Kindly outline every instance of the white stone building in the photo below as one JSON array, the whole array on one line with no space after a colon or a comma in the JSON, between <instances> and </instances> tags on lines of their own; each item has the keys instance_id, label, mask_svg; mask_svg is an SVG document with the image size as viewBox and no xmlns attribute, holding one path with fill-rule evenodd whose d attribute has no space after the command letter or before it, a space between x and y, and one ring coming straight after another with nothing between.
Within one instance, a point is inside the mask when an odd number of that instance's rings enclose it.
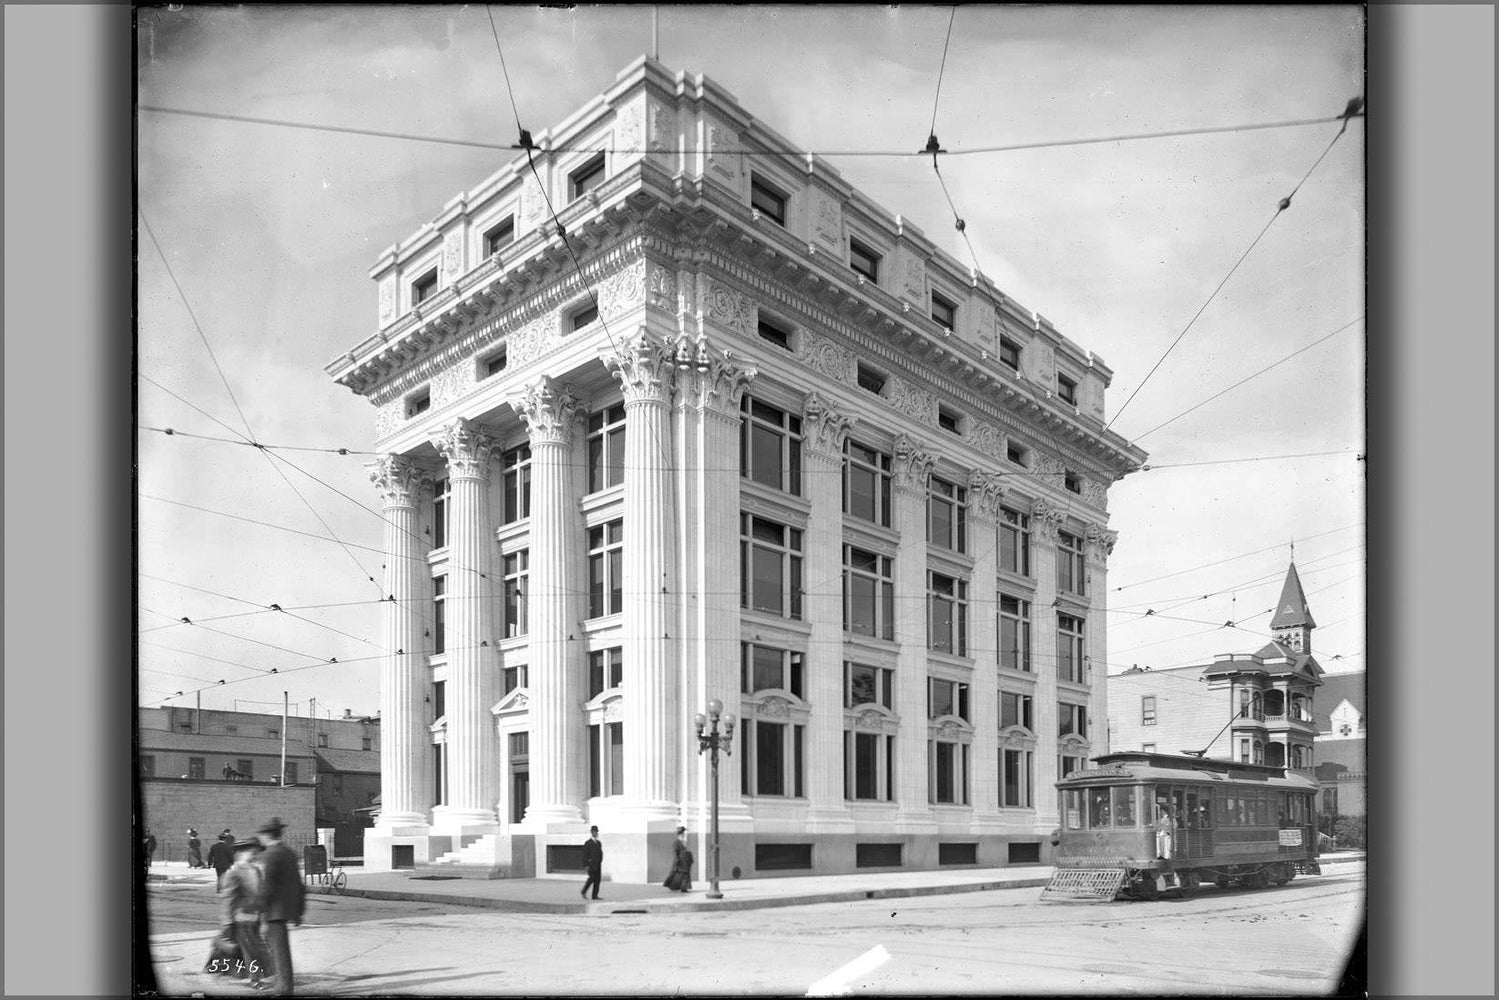
<instances>
[{"instance_id":1,"label":"white stone building","mask_svg":"<svg viewBox=\"0 0 1499 1000\"><path fill-rule=\"evenodd\" d=\"M377 260L378 328L326 371L376 406L376 481L387 518L382 682L382 813L366 841L370 869L445 862L464 872L519 875L572 868L589 822L602 827L608 878L635 882L665 876L675 825L685 823L705 879L710 782L691 719L714 697L740 718L721 782L724 876L1043 860L1058 819L1053 784L1060 766L1105 750L1107 488L1146 456L1104 427L1109 368L810 155L798 154L712 82L640 59L586 107L536 139L535 173L520 156Z\"/></svg>"}]
</instances>

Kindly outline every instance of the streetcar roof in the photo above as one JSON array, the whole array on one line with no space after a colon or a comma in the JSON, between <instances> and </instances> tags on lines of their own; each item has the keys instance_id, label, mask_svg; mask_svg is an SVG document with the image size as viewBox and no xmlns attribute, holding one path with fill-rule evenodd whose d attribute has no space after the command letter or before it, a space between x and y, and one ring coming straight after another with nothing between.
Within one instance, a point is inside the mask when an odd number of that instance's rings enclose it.
<instances>
[{"instance_id":1,"label":"streetcar roof","mask_svg":"<svg viewBox=\"0 0 1499 1000\"><path fill-rule=\"evenodd\" d=\"M1248 783L1286 789L1314 791L1320 786L1314 780L1280 767L1250 764L1186 755L1175 755L1130 751L1102 755L1093 759L1098 766L1074 772L1058 781L1058 786L1074 787L1098 783L1115 784L1138 782L1195 783Z\"/></svg>"}]
</instances>

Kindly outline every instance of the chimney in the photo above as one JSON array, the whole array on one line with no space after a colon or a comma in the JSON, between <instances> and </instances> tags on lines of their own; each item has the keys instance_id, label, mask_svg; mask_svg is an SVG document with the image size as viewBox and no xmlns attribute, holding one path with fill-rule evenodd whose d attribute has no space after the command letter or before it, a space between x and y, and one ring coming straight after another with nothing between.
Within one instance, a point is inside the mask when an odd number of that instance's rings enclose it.
<instances>
[{"instance_id":1,"label":"chimney","mask_svg":"<svg viewBox=\"0 0 1499 1000\"><path fill-rule=\"evenodd\" d=\"M346 708L344 712L343 718L348 719L352 718L353 713L351 709Z\"/></svg>"}]
</instances>

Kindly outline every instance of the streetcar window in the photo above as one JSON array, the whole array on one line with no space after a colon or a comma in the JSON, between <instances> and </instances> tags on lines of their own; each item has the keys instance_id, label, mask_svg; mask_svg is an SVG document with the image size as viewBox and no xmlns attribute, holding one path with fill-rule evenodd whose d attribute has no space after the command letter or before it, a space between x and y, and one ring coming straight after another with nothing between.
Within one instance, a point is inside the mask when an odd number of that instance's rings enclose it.
<instances>
[{"instance_id":1,"label":"streetcar window","mask_svg":"<svg viewBox=\"0 0 1499 1000\"><path fill-rule=\"evenodd\" d=\"M1226 827L1238 825L1237 820L1237 801L1236 797L1230 796L1226 796L1223 800L1221 825Z\"/></svg>"},{"instance_id":2,"label":"streetcar window","mask_svg":"<svg viewBox=\"0 0 1499 1000\"><path fill-rule=\"evenodd\" d=\"M1197 789L1188 789L1186 794L1185 815L1179 821L1179 825L1184 825L1189 828L1197 828L1199 824L1199 795Z\"/></svg>"},{"instance_id":3,"label":"streetcar window","mask_svg":"<svg viewBox=\"0 0 1499 1000\"><path fill-rule=\"evenodd\" d=\"M1134 787L1116 787L1112 789L1113 826L1121 828L1134 828L1138 827L1137 806L1137 794L1138 790Z\"/></svg>"},{"instance_id":4,"label":"streetcar window","mask_svg":"<svg viewBox=\"0 0 1499 1000\"><path fill-rule=\"evenodd\" d=\"M1083 829L1082 794L1081 790L1066 790L1065 795L1065 821L1066 829L1071 830Z\"/></svg>"},{"instance_id":5,"label":"streetcar window","mask_svg":"<svg viewBox=\"0 0 1499 1000\"><path fill-rule=\"evenodd\" d=\"M1213 828L1212 801L1212 790L1208 788L1199 789L1198 826L1204 829L1209 829Z\"/></svg>"},{"instance_id":6,"label":"streetcar window","mask_svg":"<svg viewBox=\"0 0 1499 1000\"><path fill-rule=\"evenodd\" d=\"M1106 828L1111 825L1110 800L1110 790L1106 788L1092 789L1089 794L1089 826L1094 829Z\"/></svg>"},{"instance_id":7,"label":"streetcar window","mask_svg":"<svg viewBox=\"0 0 1499 1000\"><path fill-rule=\"evenodd\" d=\"M1276 800L1277 822L1279 827L1284 828L1289 825L1289 818L1287 802L1287 794L1278 791L1275 795Z\"/></svg>"}]
</instances>

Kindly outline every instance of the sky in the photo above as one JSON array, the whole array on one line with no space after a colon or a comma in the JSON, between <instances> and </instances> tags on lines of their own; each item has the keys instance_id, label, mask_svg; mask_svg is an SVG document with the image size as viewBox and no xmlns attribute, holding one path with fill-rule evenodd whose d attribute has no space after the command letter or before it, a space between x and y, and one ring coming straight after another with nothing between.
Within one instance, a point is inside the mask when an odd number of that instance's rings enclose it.
<instances>
[{"instance_id":1,"label":"sky","mask_svg":"<svg viewBox=\"0 0 1499 1000\"><path fill-rule=\"evenodd\" d=\"M1150 452L1149 466L1110 488L1110 525L1120 536L1108 566L1108 669L1179 667L1261 647L1292 551L1317 625L1313 651L1329 671L1364 668L1364 121L1354 119L1341 137L1336 123L944 157L941 168L983 273L1115 371L1106 406L1112 429ZM140 111L137 117L139 704L217 708L279 712L284 691L298 712L373 714L379 706L380 502L366 472L376 411L322 369L376 330L375 258L510 160L499 150ZM920 150L932 128L948 150L1336 117L1365 87L1360 7L760 7L661 7L658 56L668 68L711 77L768 126L804 150ZM475 7L211 7L138 11L139 105L485 142L515 142L515 117L537 134L595 97L652 44L650 7L494 8ZM827 155L843 177L966 264L972 260L926 157ZM246 434L269 449L208 439Z\"/></svg>"}]
</instances>

